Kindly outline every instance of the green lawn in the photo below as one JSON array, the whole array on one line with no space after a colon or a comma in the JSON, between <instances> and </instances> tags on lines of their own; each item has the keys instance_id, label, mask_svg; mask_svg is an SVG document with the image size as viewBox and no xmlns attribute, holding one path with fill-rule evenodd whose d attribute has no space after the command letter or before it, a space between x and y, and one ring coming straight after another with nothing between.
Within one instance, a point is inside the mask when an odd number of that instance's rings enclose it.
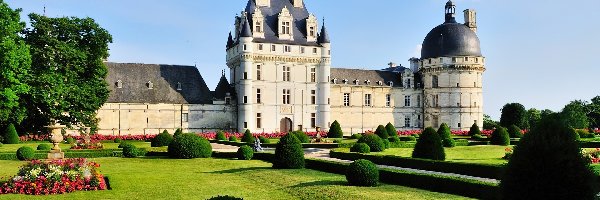
<instances>
[{"instance_id":1,"label":"green lawn","mask_svg":"<svg viewBox=\"0 0 600 200\"><path fill-rule=\"evenodd\" d=\"M28 143L14 144L3 144L0 148L0 152L16 152L18 148L22 147L23 146L27 146L31 147L35 150L39 144L41 144L45 143L51 145L53 145L51 143L47 142L26 142ZM130 142L136 146L140 148L150 148L150 144L149 142L137 141L128 141ZM109 142L105 143L102 143L104 147L104 149L118 149L118 147L119 143ZM71 145L62 143L58 145L64 150L70 149Z\"/></svg>"},{"instance_id":2,"label":"green lawn","mask_svg":"<svg viewBox=\"0 0 600 200\"><path fill-rule=\"evenodd\" d=\"M392 185L384 185L373 188L363 188L346 186L345 176L305 169L297 170L277 170L271 169L271 164L261 161L244 161L220 159L204 159L182 160L151 158L128 159L122 158L101 158L93 160L101 164L101 172L110 177L110 182L113 189L109 191L77 192L63 195L41 196L11 195L0 195L0 199L136 199L205 199L218 195L230 195L252 199L466 199L463 197ZM6 177L13 176L24 162L14 161L0 161L0 177Z\"/></svg>"},{"instance_id":3,"label":"green lawn","mask_svg":"<svg viewBox=\"0 0 600 200\"><path fill-rule=\"evenodd\" d=\"M461 146L450 148L445 148L446 160L449 161L471 163L498 164L497 165L505 164L507 161L501 158L505 155L505 149L509 147L506 146L484 145L480 146ZM411 157L413 149L411 148L391 148L381 152L375 152L371 154L386 155L393 155L405 157Z\"/></svg>"}]
</instances>

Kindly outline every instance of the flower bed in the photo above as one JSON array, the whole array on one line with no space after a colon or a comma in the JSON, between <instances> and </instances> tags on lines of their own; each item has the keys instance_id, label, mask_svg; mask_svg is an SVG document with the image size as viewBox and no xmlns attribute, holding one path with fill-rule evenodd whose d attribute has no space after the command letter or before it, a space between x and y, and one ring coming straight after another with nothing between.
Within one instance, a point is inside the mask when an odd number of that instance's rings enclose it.
<instances>
[{"instance_id":1,"label":"flower bed","mask_svg":"<svg viewBox=\"0 0 600 200\"><path fill-rule=\"evenodd\" d=\"M398 131L397 134L399 136L410 136L414 134L420 135L422 131L423 130L405 130L403 131ZM470 135L467 133L470 131L456 130L451 130L451 134L457 136L466 136ZM493 130L481 130L482 134L488 136L492 134ZM525 131L521 131L524 133L525 133Z\"/></svg>"},{"instance_id":2,"label":"flower bed","mask_svg":"<svg viewBox=\"0 0 600 200\"><path fill-rule=\"evenodd\" d=\"M22 167L19 171L17 175L6 182L0 184L0 194L18 194L37 195L62 194L76 191L105 190L107 187L103 175L99 173L98 169L100 165L94 162L89 162L84 158L58 160L47 162L43 162L38 160L34 160Z\"/></svg>"},{"instance_id":3,"label":"flower bed","mask_svg":"<svg viewBox=\"0 0 600 200\"><path fill-rule=\"evenodd\" d=\"M600 163L600 148L596 148L596 149L588 151L587 151L583 149L581 151L583 152L581 152L583 156L589 163L594 164Z\"/></svg>"}]
</instances>

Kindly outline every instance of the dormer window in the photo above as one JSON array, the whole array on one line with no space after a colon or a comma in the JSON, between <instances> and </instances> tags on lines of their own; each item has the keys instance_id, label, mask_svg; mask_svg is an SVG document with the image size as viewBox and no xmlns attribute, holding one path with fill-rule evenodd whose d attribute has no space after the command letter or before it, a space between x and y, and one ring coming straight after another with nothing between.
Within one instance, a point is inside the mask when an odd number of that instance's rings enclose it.
<instances>
[{"instance_id":1,"label":"dormer window","mask_svg":"<svg viewBox=\"0 0 600 200\"><path fill-rule=\"evenodd\" d=\"M312 14L310 14L308 18L306 20L306 37L308 42L316 42L317 38L317 18Z\"/></svg>"},{"instance_id":2,"label":"dormer window","mask_svg":"<svg viewBox=\"0 0 600 200\"><path fill-rule=\"evenodd\" d=\"M177 84L177 89L176 87L177 91L181 91L182 89L182 85L179 81Z\"/></svg>"},{"instance_id":3,"label":"dormer window","mask_svg":"<svg viewBox=\"0 0 600 200\"><path fill-rule=\"evenodd\" d=\"M262 14L261 10L257 7L252 15L252 21L254 26L253 35L254 38L264 38L264 17Z\"/></svg>"},{"instance_id":4,"label":"dormer window","mask_svg":"<svg viewBox=\"0 0 600 200\"><path fill-rule=\"evenodd\" d=\"M378 81L377 83L380 87L381 85L382 87L383 83L382 81Z\"/></svg>"},{"instance_id":5,"label":"dormer window","mask_svg":"<svg viewBox=\"0 0 600 200\"><path fill-rule=\"evenodd\" d=\"M337 80L339 79L335 78L333 80L333 84L337 84Z\"/></svg>"},{"instance_id":6,"label":"dormer window","mask_svg":"<svg viewBox=\"0 0 600 200\"><path fill-rule=\"evenodd\" d=\"M365 80L365 84L368 85L370 85L371 81L369 80Z\"/></svg>"},{"instance_id":7,"label":"dormer window","mask_svg":"<svg viewBox=\"0 0 600 200\"><path fill-rule=\"evenodd\" d=\"M153 83L150 81L148 81L146 85L148 89L153 89Z\"/></svg>"},{"instance_id":8,"label":"dormer window","mask_svg":"<svg viewBox=\"0 0 600 200\"><path fill-rule=\"evenodd\" d=\"M117 80L117 82L115 84L117 88L122 88L123 86L122 81L121 80Z\"/></svg>"},{"instance_id":9,"label":"dormer window","mask_svg":"<svg viewBox=\"0 0 600 200\"><path fill-rule=\"evenodd\" d=\"M279 14L278 19L279 24L278 29L279 39L286 40L293 40L293 33L292 29L293 25L293 19L286 5Z\"/></svg>"},{"instance_id":10,"label":"dormer window","mask_svg":"<svg viewBox=\"0 0 600 200\"><path fill-rule=\"evenodd\" d=\"M394 84L393 81L388 81L388 85L391 87L393 87Z\"/></svg>"},{"instance_id":11,"label":"dormer window","mask_svg":"<svg viewBox=\"0 0 600 200\"><path fill-rule=\"evenodd\" d=\"M356 80L354 80L355 85L359 85L359 81L360 82L357 78Z\"/></svg>"},{"instance_id":12,"label":"dormer window","mask_svg":"<svg viewBox=\"0 0 600 200\"><path fill-rule=\"evenodd\" d=\"M282 22L282 28L281 26L282 34L290 34L290 26L291 22L289 22L285 21L287 22Z\"/></svg>"},{"instance_id":13,"label":"dormer window","mask_svg":"<svg viewBox=\"0 0 600 200\"><path fill-rule=\"evenodd\" d=\"M343 81L344 84L347 84L348 82L347 78L346 80L345 78Z\"/></svg>"}]
</instances>

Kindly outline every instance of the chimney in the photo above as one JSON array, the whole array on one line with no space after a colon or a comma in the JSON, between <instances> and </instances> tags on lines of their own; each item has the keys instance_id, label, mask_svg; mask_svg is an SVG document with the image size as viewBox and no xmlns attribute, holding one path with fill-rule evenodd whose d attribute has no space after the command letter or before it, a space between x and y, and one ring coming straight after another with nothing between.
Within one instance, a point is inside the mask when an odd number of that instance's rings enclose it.
<instances>
[{"instance_id":1,"label":"chimney","mask_svg":"<svg viewBox=\"0 0 600 200\"><path fill-rule=\"evenodd\" d=\"M302 8L304 7L303 0L291 0L292 3L295 8Z\"/></svg>"},{"instance_id":2,"label":"chimney","mask_svg":"<svg viewBox=\"0 0 600 200\"><path fill-rule=\"evenodd\" d=\"M270 1L272 0L255 0L256 5L259 7L270 7Z\"/></svg>"},{"instance_id":3,"label":"chimney","mask_svg":"<svg viewBox=\"0 0 600 200\"><path fill-rule=\"evenodd\" d=\"M418 72L419 68L419 61L421 61L417 58L413 57L409 59L410 63L410 69L414 72Z\"/></svg>"},{"instance_id":4,"label":"chimney","mask_svg":"<svg viewBox=\"0 0 600 200\"><path fill-rule=\"evenodd\" d=\"M476 13L476 11L472 9L467 9L463 11L464 13L464 15L465 25L470 28L470 29L476 33L477 33Z\"/></svg>"}]
</instances>

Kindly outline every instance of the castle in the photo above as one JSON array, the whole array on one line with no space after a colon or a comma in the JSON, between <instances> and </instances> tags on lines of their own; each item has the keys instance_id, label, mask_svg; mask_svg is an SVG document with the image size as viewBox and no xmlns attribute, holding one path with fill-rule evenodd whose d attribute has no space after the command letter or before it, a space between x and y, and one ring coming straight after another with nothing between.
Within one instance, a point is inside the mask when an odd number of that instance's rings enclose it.
<instances>
[{"instance_id":1,"label":"castle","mask_svg":"<svg viewBox=\"0 0 600 200\"><path fill-rule=\"evenodd\" d=\"M142 64L106 63L110 73L107 78L111 92L108 102L98 111L100 134L155 134L163 130L183 129L190 132L201 132L219 129L241 131L248 129L254 132L285 132L293 130L315 131L319 127L326 131L334 120L338 120L346 134L362 132L373 129L378 125L390 122L401 130L419 129L430 126L436 127L445 122L454 130L467 130L474 123L481 127L483 123L482 75L485 70L485 59L482 55L477 35L476 12L470 9L464 10L465 23L458 23L455 18L457 6L450 0L445 6L445 22L431 30L424 39L420 58L410 58L410 68L393 65L381 70L344 69L331 67L332 41L323 22L320 28L316 16L308 12L303 0L249 0L245 10L235 17L235 33L230 33L226 47L226 62L229 69L229 83L224 71L216 89L211 92L195 66L152 65Z\"/></svg>"}]
</instances>

